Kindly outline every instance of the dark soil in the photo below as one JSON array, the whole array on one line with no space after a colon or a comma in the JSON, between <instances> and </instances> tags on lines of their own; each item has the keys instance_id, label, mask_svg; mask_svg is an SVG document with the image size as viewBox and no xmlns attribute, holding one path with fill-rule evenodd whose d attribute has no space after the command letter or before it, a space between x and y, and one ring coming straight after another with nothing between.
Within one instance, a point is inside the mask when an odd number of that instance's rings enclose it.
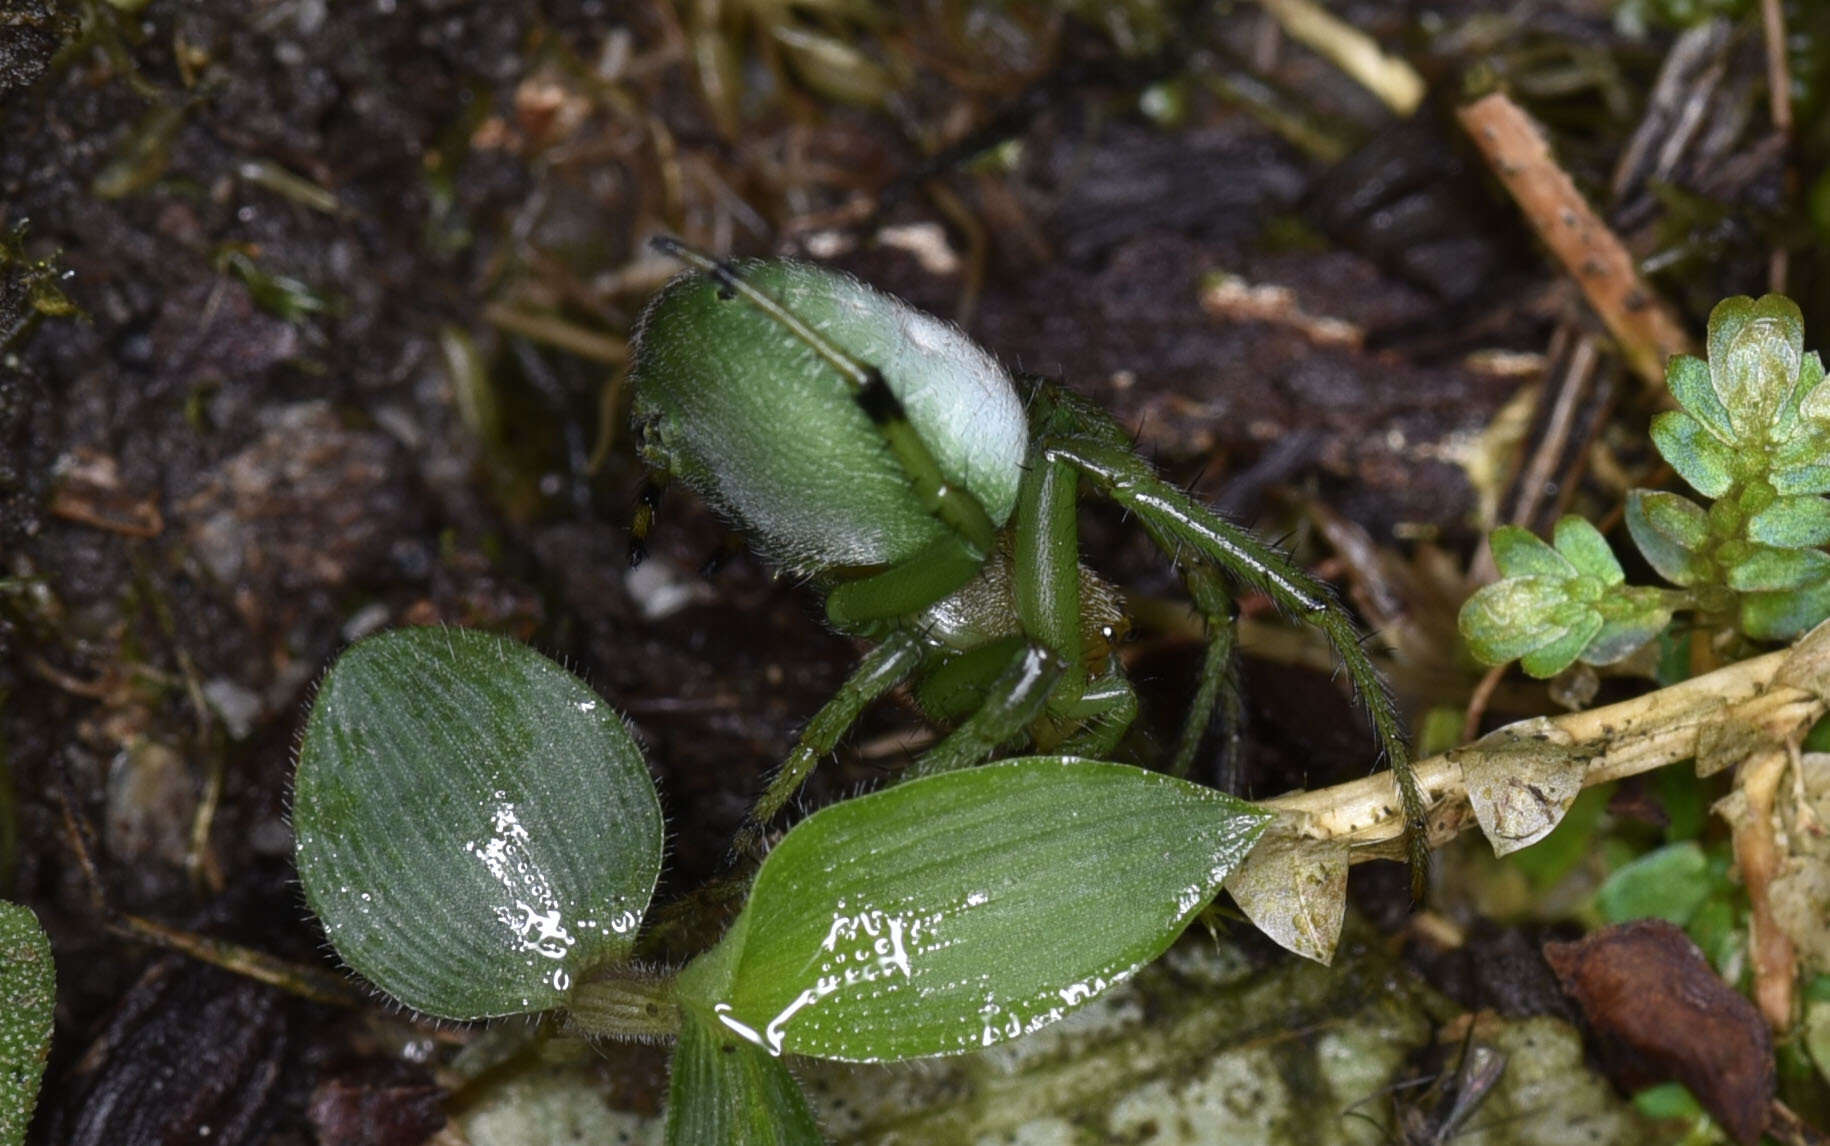
<instances>
[{"instance_id":1,"label":"dark soil","mask_svg":"<svg viewBox=\"0 0 1830 1146\"><path fill-rule=\"evenodd\" d=\"M1192 48L1126 56L1110 34L1042 9L1000 5L983 40L911 20L860 38L877 57L921 61L883 111L838 106L741 28L726 31L746 82L730 138L695 80L678 11L662 1L290 3L41 4L0 2L0 227L28 225L0 292L0 335L34 307L26 277L55 283L82 313L42 317L0 352L0 892L31 905L53 936L61 975L58 1035L39 1131L110 1094L136 1095L137 1122L83 1127L81 1142L152 1143L163 1125L217 1125L216 1141L305 1143L359 1102L400 1102L401 1143L424 1131L425 1078L392 1075L412 1028L389 1044L349 1016L177 963L109 931L74 859L57 793L96 828L108 906L317 963L322 940L290 881L289 759L315 676L355 637L385 625L440 622L504 630L567 662L631 718L649 748L672 831L665 900L713 877L749 800L858 651L822 627L817 598L740 553L709 579L693 572L726 544L722 527L682 492L664 502L651 569L690 592L687 607L653 618L654 588L625 569L626 524L640 474L622 431L595 465L601 397L618 375L615 350L578 354L495 318L504 307L615 340L669 268L640 245L662 230L752 253L836 249L839 263L943 315L979 289L966 325L1008 363L1057 376L1115 410L1170 475L1322 560L1299 508L1319 500L1394 554L1421 540L1467 557L1476 492L1458 461L1524 380L1471 359L1473 351L1543 352L1555 327L1590 323L1448 124L1429 110L1404 127L1318 59L1287 44L1270 78L1345 147L1336 167L1212 92L1201 77L1240 75L1261 25L1250 11L1202 17L1164 41ZM1247 787L1260 795L1364 774L1373 757L1361 723L1327 675L1285 664L1250 663ZM1172 735L1198 649L1189 636L1144 632L1134 654L1146 712L1127 753L1149 759ZM1570 150L1582 178L1603 182L1670 33L1616 45L1623 108L1592 107ZM811 807L880 781L908 756L890 734L923 732L911 709L882 704L807 791ZM1170 569L1115 512L1086 512L1088 558L1138 596L1175 596ZM1765 250L1752 206L1716 228L1703 298L1762 285ZM1202 305L1204 277L1219 271L1287 289L1281 317ZM205 1047L224 1059L193 1110L143 1077L146 1061L199 1063ZM1575 4L1522 32L1550 43L1619 33ZM1190 102L1182 125L1155 124L1137 111L1144 81L1161 77ZM497 414L479 420L451 355L466 339ZM1348 16L1397 43L1409 26L1365 4ZM1755 167L1736 193L1773 203L1779 169ZM940 240L954 269L930 270L905 239ZM974 160L965 140L1021 147L1010 164ZM1321 336L1289 311L1351 323L1357 338ZM982 290L959 257L984 237ZM1446 99L1467 61L1435 60ZM1553 123L1582 95L1535 105ZM1755 147L1746 133L1718 143L1729 156Z\"/></svg>"}]
</instances>

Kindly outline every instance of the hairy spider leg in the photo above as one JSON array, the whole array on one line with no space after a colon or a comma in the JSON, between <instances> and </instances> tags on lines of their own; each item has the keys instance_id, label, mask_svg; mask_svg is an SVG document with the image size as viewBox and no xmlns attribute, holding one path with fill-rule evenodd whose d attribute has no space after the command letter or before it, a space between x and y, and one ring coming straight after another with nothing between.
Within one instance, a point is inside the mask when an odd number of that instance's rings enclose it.
<instances>
[{"instance_id":1,"label":"hairy spider leg","mask_svg":"<svg viewBox=\"0 0 1830 1146\"><path fill-rule=\"evenodd\" d=\"M1243 716L1236 665L1236 608L1230 591L1209 563L1186 553L1185 547L1148 518L1141 518L1145 530L1159 548L1176 557L1176 568L1207 628L1209 639L1195 697L1184 720L1171 765L1172 774L1185 777L1215 715L1220 717L1225 738L1217 779L1222 790L1236 792L1239 785L1236 773ZM1135 446L1122 424L1093 403L1039 375L1025 375L1022 380L1029 391L1029 406L1040 443L1061 437L1093 442L1132 454ZM1103 756L1114 747L1137 712L1136 694L1116 663L1094 686L1096 690L1122 688L1129 696L1113 699L1111 712L1088 727L1086 735L1096 737L1083 750L1080 739L1069 742L1075 750ZM1031 470L1072 473L1072 481L1058 483L1077 496L1080 471L1067 463L1040 461ZM1071 496L1066 506L1054 505L1055 514L1074 513ZM1070 559L1077 562L1077 536ZM1071 517L1063 528L1078 529Z\"/></svg>"},{"instance_id":2,"label":"hairy spider leg","mask_svg":"<svg viewBox=\"0 0 1830 1146\"><path fill-rule=\"evenodd\" d=\"M1039 643L1021 640L1003 668L985 689L984 699L969 716L905 770L902 779L912 779L971 766L990 758L1001 746L1016 738L1040 715L1068 666L1058 655Z\"/></svg>"},{"instance_id":3,"label":"hairy spider leg","mask_svg":"<svg viewBox=\"0 0 1830 1146\"><path fill-rule=\"evenodd\" d=\"M1280 552L1201 505L1162 478L1137 454L1090 436L1086 439L1062 438L1044 445L1043 456L1073 465L1105 495L1139 516L1154 534L1185 546L1238 583L1267 596L1282 610L1320 629L1333 647L1357 693L1398 783L1413 877L1413 894L1421 899L1427 877L1429 859L1425 803L1416 782L1396 706L1361 645L1358 631L1331 591Z\"/></svg>"},{"instance_id":4,"label":"hairy spider leg","mask_svg":"<svg viewBox=\"0 0 1830 1146\"><path fill-rule=\"evenodd\" d=\"M924 656L920 641L911 630L893 631L867 653L839 689L808 721L794 747L773 775L762 797L757 801L738 833L733 849L740 854L759 854L763 828L787 803L823 757L834 750L842 736L866 708L903 681L919 666Z\"/></svg>"},{"instance_id":5,"label":"hairy spider leg","mask_svg":"<svg viewBox=\"0 0 1830 1146\"><path fill-rule=\"evenodd\" d=\"M1077 505L1080 474L1070 465L1045 459L1032 450L1020 486L1011 532L1013 556L1012 588L1020 635L971 650L936 670L925 685L930 691L982 698L969 716L907 771L906 779L976 764L1027 730L1062 733L1050 749L1068 754L1106 755L1113 749L1137 714L1137 696L1113 657L1100 677L1090 681L1083 651Z\"/></svg>"},{"instance_id":6,"label":"hairy spider leg","mask_svg":"<svg viewBox=\"0 0 1830 1146\"><path fill-rule=\"evenodd\" d=\"M1033 447L1019 491L1013 542L1013 589L1019 621L1023 631L1057 655L1064 662L1061 678L1047 699L1046 711L1052 721L1073 729L1056 748L1064 753L1103 756L1111 752L1137 715L1137 696L1114 656L1109 658L1104 674L1091 680L1083 650L1080 553L1078 523L1079 471L1065 463L1048 459Z\"/></svg>"},{"instance_id":7,"label":"hairy spider leg","mask_svg":"<svg viewBox=\"0 0 1830 1146\"><path fill-rule=\"evenodd\" d=\"M1108 758L1136 718L1139 706L1136 692L1114 654L1109 660L1106 672L1090 681L1077 703L1066 715L1079 728L1054 749L1061 754L1099 758Z\"/></svg>"},{"instance_id":8,"label":"hairy spider leg","mask_svg":"<svg viewBox=\"0 0 1830 1146\"><path fill-rule=\"evenodd\" d=\"M1169 769L1172 775L1186 778L1210 726L1218 718L1222 740L1214 780L1217 788L1238 795L1243 782L1240 774L1243 707L1237 663L1237 604L1216 570L1204 560L1190 557L1178 562L1178 573L1204 623L1207 639L1198 684L1181 729ZM1160 549L1173 554L1179 547L1172 538L1164 537L1146 521L1146 529Z\"/></svg>"}]
</instances>

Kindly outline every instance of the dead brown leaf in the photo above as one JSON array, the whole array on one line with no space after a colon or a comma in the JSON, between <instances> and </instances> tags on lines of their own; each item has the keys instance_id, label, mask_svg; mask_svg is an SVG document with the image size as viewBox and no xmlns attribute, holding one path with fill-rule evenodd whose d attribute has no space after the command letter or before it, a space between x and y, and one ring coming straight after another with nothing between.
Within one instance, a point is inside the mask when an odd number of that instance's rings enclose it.
<instances>
[{"instance_id":1,"label":"dead brown leaf","mask_svg":"<svg viewBox=\"0 0 1830 1146\"><path fill-rule=\"evenodd\" d=\"M1546 943L1543 952L1569 995L1576 1000L1597 1040L1608 1074L1626 1090L1668 1080L1681 1081L1738 1143L1749 1146L1758 1140L1769 1120L1777 1081L1771 1032L1754 1005L1718 977L1704 956L1679 927L1662 920L1641 920L1606 928L1576 943Z\"/></svg>"}]
</instances>

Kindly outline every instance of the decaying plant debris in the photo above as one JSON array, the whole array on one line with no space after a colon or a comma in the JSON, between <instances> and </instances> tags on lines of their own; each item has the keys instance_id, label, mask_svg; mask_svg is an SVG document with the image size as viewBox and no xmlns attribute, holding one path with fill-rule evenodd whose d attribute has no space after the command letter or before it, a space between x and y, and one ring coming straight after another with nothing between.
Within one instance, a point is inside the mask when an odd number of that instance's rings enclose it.
<instances>
[{"instance_id":1,"label":"decaying plant debris","mask_svg":"<svg viewBox=\"0 0 1830 1146\"><path fill-rule=\"evenodd\" d=\"M1579 942L1547 944L1544 953L1600 1039L1603 1054L1615 1058L1618 1070L1641 1074L1640 1085L1673 1076L1686 1084L1742 1145L1756 1142L1768 1123L1775 1084L1771 1031L1748 1000L1723 982L1681 930L1662 920L1645 920L1609 928Z\"/></svg>"},{"instance_id":2,"label":"decaying plant debris","mask_svg":"<svg viewBox=\"0 0 1830 1146\"><path fill-rule=\"evenodd\" d=\"M1750 4L1750 12L1680 25L1673 4L1476 5L1412 24L1398 8L1331 4L11 3L0 5L0 897L29 904L50 933L58 959L58 1032L42 1100L39 1141L101 1088L148 1095L133 1058L199 1045L236 1064L198 1106L164 1089L106 1140L138 1143L210 1109L214 1141L364 1142L349 1109L381 1110L404 1143L517 1140L537 1111L640 1131L665 1091L659 1050L623 1046L560 1067L519 1046L523 1032L435 1030L377 1009L339 1008L223 986L122 937L122 919L191 928L277 962L316 964L321 936L293 910L283 778L310 683L342 644L385 625L446 622L507 632L567 660L625 712L645 739L671 823L670 881L645 956L676 960L704 947L732 904L717 884L730 832L855 651L820 627L805 594L732 552L719 525L687 498L669 499L641 576L623 575L635 466L620 431L628 326L669 271L641 242L658 230L718 248L826 257L942 315L1023 369L1057 374L1135 427L1140 446L1234 516L1276 532L1388 635L1380 662L1432 753L1425 784L1441 798L1431 830L1445 841L1473 823L1522 861L1566 814L1590 846L1541 882L1451 847L1440 862L1437 898L1414 916L1382 869L1349 867L1388 852L1397 822L1325 651L1243 602L1246 720L1238 764L1245 789L1285 815L1234 899L1284 946L1334 964L1326 971L1229 928L1220 968L1175 952L1155 979L1114 1002L1107 1050L1065 1044L890 1087L904 1115L856 1106L879 1076L818 1084L833 1133L949 1141L965 1109L947 1094L1046 1106L1082 1055L1148 1090L1150 1040L1209 1031L1161 1061L1211 1066L1212 1089L1249 1116L1275 1120L1269 1094L1350 1028L1363 1075L1329 1076L1340 1107L1300 1125L1302 1142L1378 1140L1380 1127L1439 1125L1455 1090L1389 1089L1430 1043L1494 1047L1507 1061L1489 1101L1462 1125L1551 1130L1547 1105L1573 1106L1620 1142L1656 1131L1592 1074L1569 1026L1546 1015L1463 1018L1389 962L1362 916L1400 936L1414 965L1434 965L1495 931L1535 960L1534 943L1605 871L1603 851L1652 845L1582 791L1641 773L1635 792L1669 820L1726 800L1699 831L1752 935L1730 935L1765 1022L1779 1034L1783 1118L1769 1132L1794 1142L1829 1114L1822 758L1798 746L1823 709L1822 638L1723 664L1723 648L1701 641L1549 688L1497 672L1482 681L1457 652L1453 611L1483 577L1485 529L1582 513L1606 531L1629 488L1662 484L1644 427L1659 403L1657 358L1701 331L1720 298L1781 288L1800 301L1811 346L1829 332L1819 200L1830 34L1814 5ZM1173 584L1114 515L1088 514L1084 535L1100 567L1117 571L1141 623L1126 668L1145 685L1140 733L1123 748L1144 762L1171 743L1200 645ZM1579 222L1610 261L1599 277L1554 234L1473 123L1472 96L1530 117L1545 142L1537 175L1557 175L1591 206ZM808 806L878 785L928 734L909 710L883 704L814 784ZM1252 1022L1191 1004L1172 1036L1133 1027L1191 985L1258 993ZM59 776L98 831L99 909L68 839ZM1147 1133L1139 1107L1071 1105L1078 1124ZM1287 1030L1265 999L1307 999Z\"/></svg>"}]
</instances>

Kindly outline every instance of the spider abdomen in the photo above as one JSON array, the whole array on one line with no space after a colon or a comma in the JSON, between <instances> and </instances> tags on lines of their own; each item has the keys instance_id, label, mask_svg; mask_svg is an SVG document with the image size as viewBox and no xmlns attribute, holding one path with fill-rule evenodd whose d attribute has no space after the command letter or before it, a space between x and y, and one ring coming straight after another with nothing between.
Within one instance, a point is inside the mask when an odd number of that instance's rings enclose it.
<instances>
[{"instance_id":1,"label":"spider abdomen","mask_svg":"<svg viewBox=\"0 0 1830 1146\"><path fill-rule=\"evenodd\" d=\"M633 384L636 421L647 461L676 475L747 534L765 558L800 572L895 565L939 539L946 528L911 490L909 480L842 375L801 339L746 302L724 296L710 276L692 272L678 277L648 306L637 332ZM840 272L789 260L740 261L734 269L842 350L876 367L907 420L932 451L947 480L974 496L997 526L1009 520L1015 504L1028 437L1024 411L1007 372L957 329Z\"/></svg>"}]
</instances>

